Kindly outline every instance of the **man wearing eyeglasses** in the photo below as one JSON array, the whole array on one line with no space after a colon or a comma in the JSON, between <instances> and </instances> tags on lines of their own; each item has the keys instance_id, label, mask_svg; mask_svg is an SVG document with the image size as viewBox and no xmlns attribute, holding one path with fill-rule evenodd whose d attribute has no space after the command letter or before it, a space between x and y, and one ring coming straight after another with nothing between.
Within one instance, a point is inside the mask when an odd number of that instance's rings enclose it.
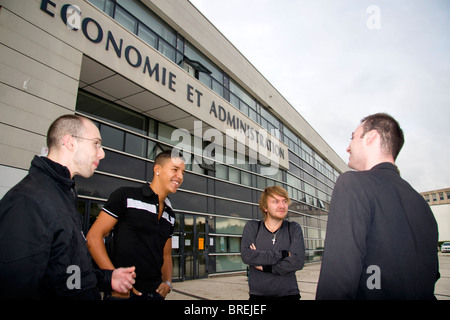
<instances>
[{"instance_id":1,"label":"man wearing eyeglasses","mask_svg":"<svg viewBox=\"0 0 450 320\"><path fill-rule=\"evenodd\" d=\"M51 125L47 133L48 157L34 156L28 175L7 193L0 202L0 299L100 299L100 289L127 292L132 288L136 275L133 267L115 269L114 271L94 270L81 228L81 217L77 210L77 196L73 179L76 174L88 179L105 156L101 143L100 132L93 122L83 117L75 115L64 115L55 120Z\"/></svg>"}]
</instances>

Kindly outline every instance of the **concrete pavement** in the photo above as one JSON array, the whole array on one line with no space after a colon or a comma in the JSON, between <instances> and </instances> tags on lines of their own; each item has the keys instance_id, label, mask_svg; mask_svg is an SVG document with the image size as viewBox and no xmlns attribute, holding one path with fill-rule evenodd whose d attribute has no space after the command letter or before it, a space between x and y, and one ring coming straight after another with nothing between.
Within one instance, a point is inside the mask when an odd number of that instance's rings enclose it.
<instances>
[{"instance_id":1,"label":"concrete pavement","mask_svg":"<svg viewBox=\"0 0 450 320\"><path fill-rule=\"evenodd\" d=\"M174 289L166 298L166 300L249 300L247 275L243 274L242 275L226 276L218 276L201 279L174 283ZM314 300L321 264L319 263L306 264L303 269L297 272L297 279L301 296L301 300ZM435 295L438 300L450 300L450 253L439 253L439 260L441 277L437 282L435 288Z\"/></svg>"}]
</instances>

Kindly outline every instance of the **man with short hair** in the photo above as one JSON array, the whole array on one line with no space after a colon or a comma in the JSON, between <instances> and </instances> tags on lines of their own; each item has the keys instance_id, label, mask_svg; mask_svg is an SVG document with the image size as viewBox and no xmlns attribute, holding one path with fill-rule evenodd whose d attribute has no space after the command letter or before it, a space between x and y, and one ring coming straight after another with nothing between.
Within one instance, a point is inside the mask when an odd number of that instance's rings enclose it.
<instances>
[{"instance_id":1,"label":"man with short hair","mask_svg":"<svg viewBox=\"0 0 450 320\"><path fill-rule=\"evenodd\" d=\"M124 295L113 291L107 299L136 299L163 300L172 288L172 247L171 238L174 232L175 215L168 197L169 193L175 193L184 180L185 164L182 158L174 151L164 151L157 155L153 169L154 175L151 183L146 183L137 188L123 187L114 191L88 233L87 237L89 249L95 261L100 268L109 269L130 264L134 265L138 274L133 290ZM114 229L114 235L112 241L112 252L107 252L103 239Z\"/></svg>"},{"instance_id":2,"label":"man with short hair","mask_svg":"<svg viewBox=\"0 0 450 320\"><path fill-rule=\"evenodd\" d=\"M356 171L344 172L337 180L331 200L322 265L316 295L316 299L434 299L434 285L439 276L437 251L438 233L436 221L427 203L406 181L401 178L395 162L404 142L403 132L396 120L387 114L379 113L364 118L352 135L352 140L347 150L350 154L348 166Z\"/></svg>"},{"instance_id":3,"label":"man with short hair","mask_svg":"<svg viewBox=\"0 0 450 320\"><path fill-rule=\"evenodd\" d=\"M0 202L0 299L100 299L99 285L103 290L113 288L124 293L131 288L135 277L134 267L108 271L94 270L81 227L81 216L77 210L77 196L73 179L76 174L88 178L92 176L100 161L105 155L101 145L100 133L94 123L83 117L75 115L64 115L55 120L51 125L47 133L48 157L34 156L28 175L8 192Z\"/></svg>"}]
</instances>

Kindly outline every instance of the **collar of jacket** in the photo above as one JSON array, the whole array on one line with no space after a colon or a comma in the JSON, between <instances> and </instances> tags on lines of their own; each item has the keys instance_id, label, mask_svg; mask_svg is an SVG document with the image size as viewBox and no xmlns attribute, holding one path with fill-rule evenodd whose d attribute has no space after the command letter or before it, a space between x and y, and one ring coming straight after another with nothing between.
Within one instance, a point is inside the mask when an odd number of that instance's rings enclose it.
<instances>
[{"instance_id":1,"label":"collar of jacket","mask_svg":"<svg viewBox=\"0 0 450 320\"><path fill-rule=\"evenodd\" d=\"M31 171L36 169L42 171L53 179L66 189L69 190L73 189L74 185L75 185L74 181L71 177L69 169L66 167L45 157L35 156L32 162L31 168L30 169Z\"/></svg>"},{"instance_id":2,"label":"collar of jacket","mask_svg":"<svg viewBox=\"0 0 450 320\"><path fill-rule=\"evenodd\" d=\"M393 170L399 174L400 174L400 172L397 166L389 162L383 162L374 166L371 170L380 169L384 169Z\"/></svg>"}]
</instances>

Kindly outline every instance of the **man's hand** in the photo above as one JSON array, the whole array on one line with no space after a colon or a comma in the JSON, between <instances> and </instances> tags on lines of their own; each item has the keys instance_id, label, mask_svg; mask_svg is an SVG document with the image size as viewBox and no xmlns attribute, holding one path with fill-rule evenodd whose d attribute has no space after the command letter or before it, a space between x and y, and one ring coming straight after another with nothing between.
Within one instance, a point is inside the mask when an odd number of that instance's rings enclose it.
<instances>
[{"instance_id":1,"label":"man's hand","mask_svg":"<svg viewBox=\"0 0 450 320\"><path fill-rule=\"evenodd\" d=\"M135 267L130 267L126 268L118 268L113 271L112 276L111 285L113 290L120 293L128 293L128 291L132 289L135 282L136 275L135 271ZM138 292L134 290L133 292ZM137 294L140 295L140 293Z\"/></svg>"},{"instance_id":2,"label":"man's hand","mask_svg":"<svg viewBox=\"0 0 450 320\"><path fill-rule=\"evenodd\" d=\"M250 249L255 250L257 250L255 245L253 242L250 246ZM263 267L261 266L252 266L255 268L261 271L263 271Z\"/></svg>"},{"instance_id":3,"label":"man's hand","mask_svg":"<svg viewBox=\"0 0 450 320\"><path fill-rule=\"evenodd\" d=\"M165 298L170 291L170 287L167 283L163 282L162 282L159 286L156 292Z\"/></svg>"}]
</instances>

